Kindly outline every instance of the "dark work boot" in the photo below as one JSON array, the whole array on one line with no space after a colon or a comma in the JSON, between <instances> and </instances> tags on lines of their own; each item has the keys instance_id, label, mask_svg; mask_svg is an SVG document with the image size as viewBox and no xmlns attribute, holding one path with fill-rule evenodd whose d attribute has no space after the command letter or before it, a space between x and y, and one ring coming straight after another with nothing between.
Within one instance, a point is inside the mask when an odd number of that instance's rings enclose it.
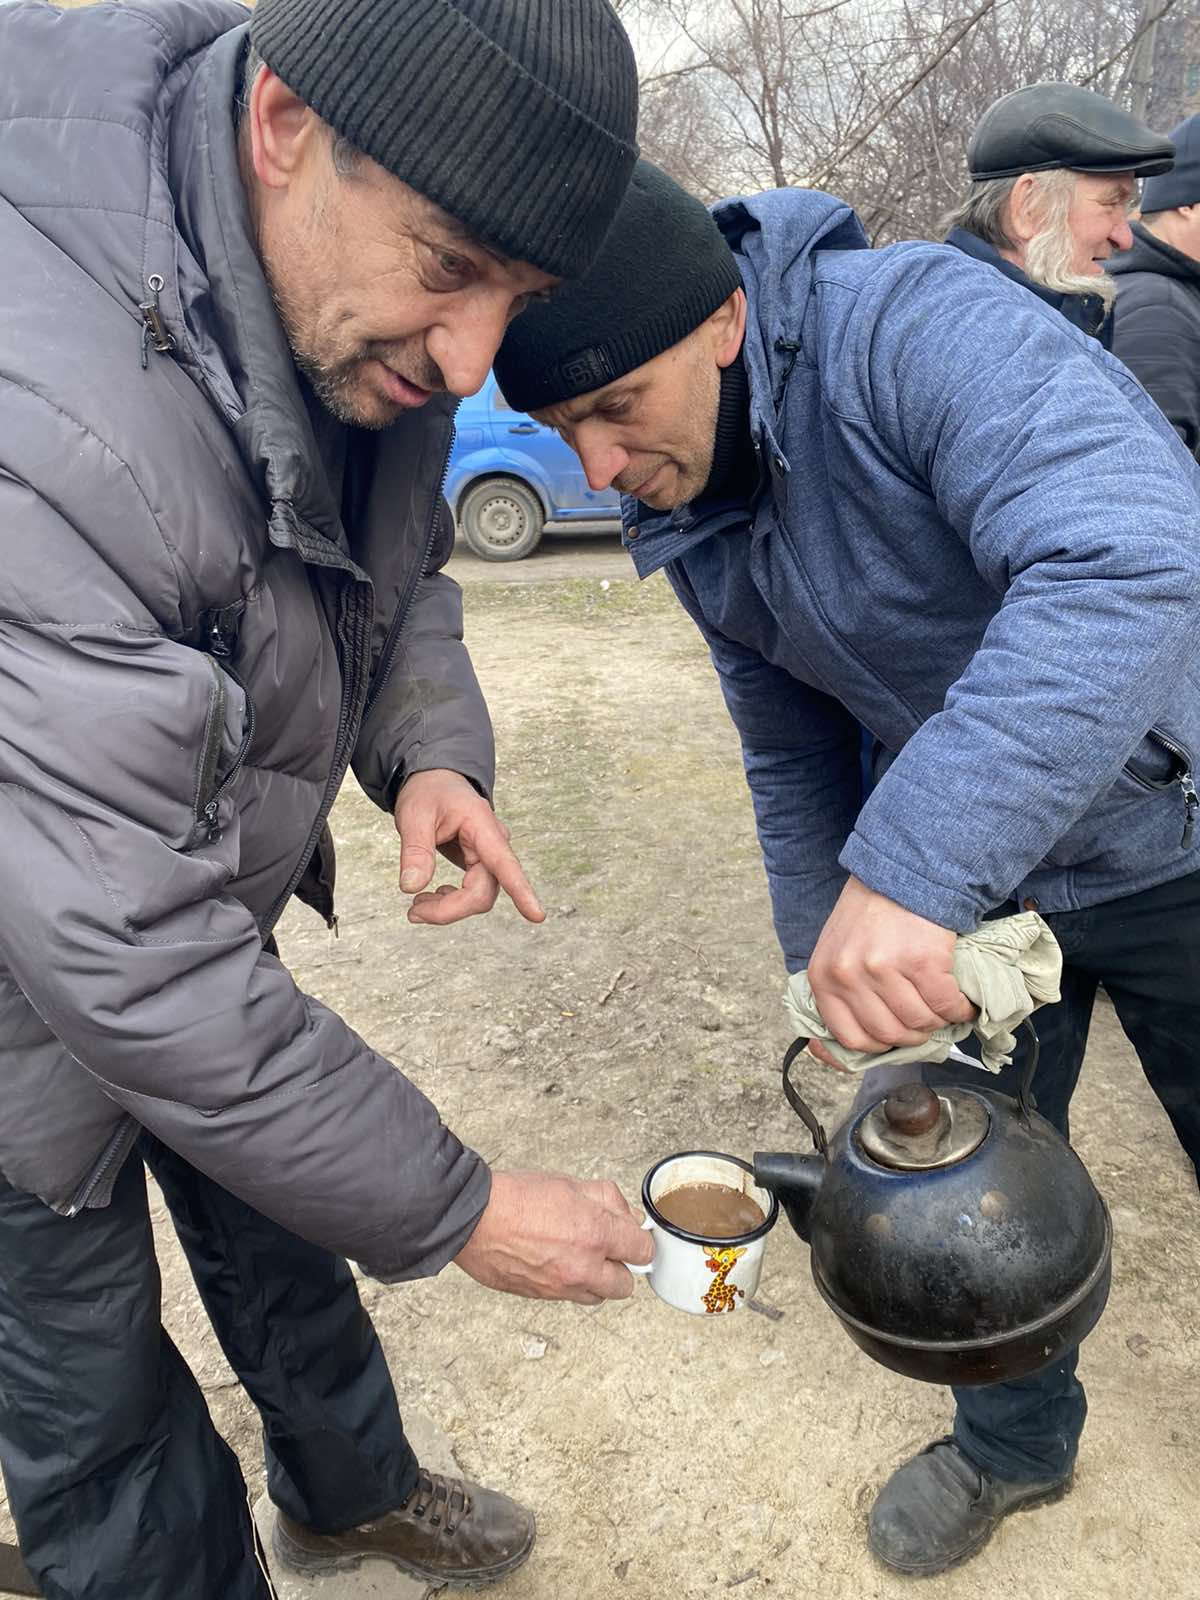
<instances>
[{"instance_id":1,"label":"dark work boot","mask_svg":"<svg viewBox=\"0 0 1200 1600\"><path fill-rule=\"evenodd\" d=\"M286 1566L302 1574L314 1575L358 1566L367 1557L387 1560L407 1574L452 1587L472 1588L488 1584L513 1572L528 1558L536 1534L533 1514L502 1494L422 1469L416 1486L400 1508L340 1535L317 1534L278 1511L273 1537L273 1553Z\"/></svg>"},{"instance_id":2,"label":"dark work boot","mask_svg":"<svg viewBox=\"0 0 1200 1600\"><path fill-rule=\"evenodd\" d=\"M1067 1494L1072 1486L1073 1471L1054 1481L1012 1482L996 1479L972 1463L950 1436L933 1443L895 1471L877 1496L869 1520L868 1543L873 1553L890 1567L913 1576L933 1575L964 1561L982 1549L1002 1519L1012 1511L1052 1502Z\"/></svg>"}]
</instances>

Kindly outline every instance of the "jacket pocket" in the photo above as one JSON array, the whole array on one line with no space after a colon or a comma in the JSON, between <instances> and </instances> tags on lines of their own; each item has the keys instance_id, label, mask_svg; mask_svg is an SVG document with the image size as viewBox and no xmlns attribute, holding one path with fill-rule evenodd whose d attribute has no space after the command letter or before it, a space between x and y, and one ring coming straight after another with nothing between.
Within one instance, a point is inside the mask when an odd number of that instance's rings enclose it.
<instances>
[{"instance_id":1,"label":"jacket pocket","mask_svg":"<svg viewBox=\"0 0 1200 1600\"><path fill-rule=\"evenodd\" d=\"M325 822L308 862L294 891L296 897L318 913L330 929L336 933L338 921L335 909L334 896L336 873L336 856L333 838L329 825Z\"/></svg>"},{"instance_id":2,"label":"jacket pocket","mask_svg":"<svg viewBox=\"0 0 1200 1600\"><path fill-rule=\"evenodd\" d=\"M255 714L252 700L242 681L231 667L207 656L213 676L213 686L208 708L196 791L195 820L205 842L214 843L221 837L220 806L245 761L255 731ZM227 721L230 710L228 680L232 680L241 692L244 704L240 737L229 754L231 739L227 732Z\"/></svg>"},{"instance_id":3,"label":"jacket pocket","mask_svg":"<svg viewBox=\"0 0 1200 1600\"><path fill-rule=\"evenodd\" d=\"M70 1218L75 1216L95 1199L103 1204L107 1204L117 1177L140 1132L139 1126L131 1116L125 1116L88 1174L68 1200L54 1209L64 1216Z\"/></svg>"},{"instance_id":4,"label":"jacket pocket","mask_svg":"<svg viewBox=\"0 0 1200 1600\"><path fill-rule=\"evenodd\" d=\"M1124 767L1124 771L1142 788L1149 792L1160 792L1178 785L1183 803L1183 817L1181 847L1191 846L1200 799L1195 786L1192 757L1185 747L1161 729L1152 727Z\"/></svg>"}]
</instances>

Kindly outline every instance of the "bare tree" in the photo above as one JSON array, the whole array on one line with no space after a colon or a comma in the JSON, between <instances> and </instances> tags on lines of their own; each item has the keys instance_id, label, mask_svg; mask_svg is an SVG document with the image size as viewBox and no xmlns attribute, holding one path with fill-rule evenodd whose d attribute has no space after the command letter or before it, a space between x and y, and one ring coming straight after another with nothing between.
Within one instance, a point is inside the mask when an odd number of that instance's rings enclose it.
<instances>
[{"instance_id":1,"label":"bare tree","mask_svg":"<svg viewBox=\"0 0 1200 1600\"><path fill-rule=\"evenodd\" d=\"M702 197L786 184L808 184L836 191L856 206L874 240L934 234L938 217L959 198L967 180L964 152L972 130L987 106L1001 94L1049 78L1086 84L1128 106L1185 110L1189 70L1200 111L1200 0L945 0L935 9L912 0L629 0L656 41L652 60L644 58L642 143L647 152Z\"/></svg>"}]
</instances>

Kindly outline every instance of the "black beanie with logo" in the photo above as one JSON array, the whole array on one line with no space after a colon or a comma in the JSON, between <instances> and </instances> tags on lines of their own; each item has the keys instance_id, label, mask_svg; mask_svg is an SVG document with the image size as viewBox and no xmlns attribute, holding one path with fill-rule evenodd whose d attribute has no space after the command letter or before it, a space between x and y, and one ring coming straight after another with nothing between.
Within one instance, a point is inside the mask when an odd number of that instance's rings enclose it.
<instances>
[{"instance_id":1,"label":"black beanie with logo","mask_svg":"<svg viewBox=\"0 0 1200 1600\"><path fill-rule=\"evenodd\" d=\"M558 288L547 302L533 305L512 322L496 358L495 373L503 395L516 411L538 410L605 386L689 336L743 284L735 258L706 207L651 163L639 160L613 227L589 273L578 282Z\"/></svg>"},{"instance_id":2,"label":"black beanie with logo","mask_svg":"<svg viewBox=\"0 0 1200 1600\"><path fill-rule=\"evenodd\" d=\"M577 277L594 258L612 221L636 159L637 73L630 42L609 0L259 0L249 27L254 48L280 79L337 133L470 229L482 242L556 276Z\"/></svg>"}]
</instances>

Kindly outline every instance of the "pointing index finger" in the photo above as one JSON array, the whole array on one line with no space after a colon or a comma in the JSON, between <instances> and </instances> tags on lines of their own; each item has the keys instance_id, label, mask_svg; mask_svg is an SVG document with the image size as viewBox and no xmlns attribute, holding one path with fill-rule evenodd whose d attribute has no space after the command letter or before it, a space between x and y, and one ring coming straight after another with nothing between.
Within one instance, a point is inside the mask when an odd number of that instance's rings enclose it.
<instances>
[{"instance_id":1,"label":"pointing index finger","mask_svg":"<svg viewBox=\"0 0 1200 1600\"><path fill-rule=\"evenodd\" d=\"M480 861L494 876L524 918L536 924L545 920L545 912L517 857L508 842L505 828L493 815L490 826L475 835L472 842Z\"/></svg>"}]
</instances>

